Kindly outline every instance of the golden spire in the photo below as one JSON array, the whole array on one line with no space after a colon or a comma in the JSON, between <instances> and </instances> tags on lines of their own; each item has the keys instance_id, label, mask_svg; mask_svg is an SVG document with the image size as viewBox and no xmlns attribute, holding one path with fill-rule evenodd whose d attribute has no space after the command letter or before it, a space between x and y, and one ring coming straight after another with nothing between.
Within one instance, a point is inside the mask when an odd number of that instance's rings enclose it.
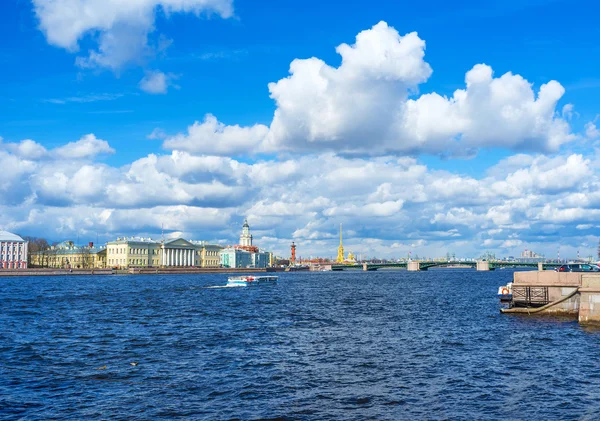
<instances>
[{"instance_id":1,"label":"golden spire","mask_svg":"<svg viewBox=\"0 0 600 421\"><path fill-rule=\"evenodd\" d=\"M342 263L344 262L344 250L342 240L342 224L340 224L340 243L338 249L338 251L337 262Z\"/></svg>"}]
</instances>

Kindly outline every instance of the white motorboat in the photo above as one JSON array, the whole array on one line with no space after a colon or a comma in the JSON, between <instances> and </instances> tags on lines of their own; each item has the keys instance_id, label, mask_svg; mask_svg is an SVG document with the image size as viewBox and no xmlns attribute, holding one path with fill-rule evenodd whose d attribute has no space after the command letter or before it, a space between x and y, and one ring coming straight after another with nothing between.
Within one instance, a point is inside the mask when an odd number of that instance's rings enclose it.
<instances>
[{"instance_id":1,"label":"white motorboat","mask_svg":"<svg viewBox=\"0 0 600 421\"><path fill-rule=\"evenodd\" d=\"M499 287L498 292L498 296L501 302L507 302L512 301L512 283L509 283L505 286L503 286Z\"/></svg>"},{"instance_id":2,"label":"white motorboat","mask_svg":"<svg viewBox=\"0 0 600 421\"><path fill-rule=\"evenodd\" d=\"M273 283L278 281L278 276L261 276L250 275L246 276L233 276L228 278L228 286L248 286L269 283Z\"/></svg>"}]
</instances>

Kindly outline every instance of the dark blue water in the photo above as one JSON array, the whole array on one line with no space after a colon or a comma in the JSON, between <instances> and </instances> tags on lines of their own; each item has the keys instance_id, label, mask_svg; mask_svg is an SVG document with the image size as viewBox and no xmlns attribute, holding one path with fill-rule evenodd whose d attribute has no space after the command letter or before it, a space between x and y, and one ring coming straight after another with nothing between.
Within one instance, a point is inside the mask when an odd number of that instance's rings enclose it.
<instances>
[{"instance_id":1,"label":"dark blue water","mask_svg":"<svg viewBox=\"0 0 600 421\"><path fill-rule=\"evenodd\" d=\"M500 315L496 294L498 286L512 280L511 270L483 273L470 270L432 270L428 272L282 273L278 285L246 288L209 289L205 286L225 284L225 275L100 277L0 278L0 419L244 419L336 420L459 419L597 419L600 409L600 332L582 329L573 319Z\"/></svg>"}]
</instances>

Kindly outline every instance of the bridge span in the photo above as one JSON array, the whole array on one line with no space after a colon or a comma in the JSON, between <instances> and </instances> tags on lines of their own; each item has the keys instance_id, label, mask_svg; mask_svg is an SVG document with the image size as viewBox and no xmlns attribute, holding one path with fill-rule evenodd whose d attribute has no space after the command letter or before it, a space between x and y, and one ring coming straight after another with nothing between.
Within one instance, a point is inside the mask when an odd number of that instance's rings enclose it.
<instances>
[{"instance_id":1,"label":"bridge span","mask_svg":"<svg viewBox=\"0 0 600 421\"><path fill-rule=\"evenodd\" d=\"M552 269L559 266L559 263L545 263L541 262L535 263L492 261L491 261L481 260L483 261L465 261L459 262L437 261L416 261L385 263L340 264L335 264L331 265L331 270L335 271L352 270L374 271L381 269L406 268L409 271L421 271L436 267L457 267L474 268L478 271L487 271L502 268L530 268L540 270Z\"/></svg>"}]
</instances>

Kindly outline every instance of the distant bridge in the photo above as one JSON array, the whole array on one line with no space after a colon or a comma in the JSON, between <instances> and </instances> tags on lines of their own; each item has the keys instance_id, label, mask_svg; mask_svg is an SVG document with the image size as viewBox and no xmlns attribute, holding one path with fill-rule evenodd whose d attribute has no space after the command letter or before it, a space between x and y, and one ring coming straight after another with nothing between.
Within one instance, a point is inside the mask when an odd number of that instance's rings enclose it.
<instances>
[{"instance_id":1,"label":"distant bridge","mask_svg":"<svg viewBox=\"0 0 600 421\"><path fill-rule=\"evenodd\" d=\"M335 271L352 270L374 271L382 269L405 268L410 271L419 271L426 270L433 267L469 268L475 268L479 271L484 271L493 270L497 268L535 268L542 270L552 269L561 265L560 263L525 263L517 262L487 261L463 261L459 262L437 261L413 261L405 262L383 263L342 264L335 264L331 265L331 270Z\"/></svg>"}]
</instances>

